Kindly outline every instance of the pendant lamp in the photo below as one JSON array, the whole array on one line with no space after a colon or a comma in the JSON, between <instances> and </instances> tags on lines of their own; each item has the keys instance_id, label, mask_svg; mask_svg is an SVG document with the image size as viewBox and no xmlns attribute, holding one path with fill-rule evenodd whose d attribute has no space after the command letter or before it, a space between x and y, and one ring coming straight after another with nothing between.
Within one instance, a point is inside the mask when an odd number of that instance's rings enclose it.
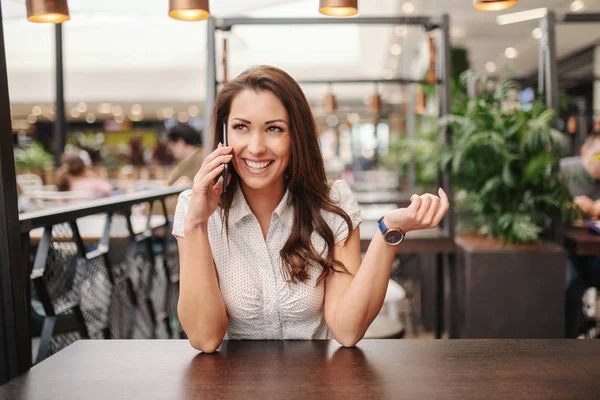
<instances>
[{"instance_id":1,"label":"pendant lamp","mask_svg":"<svg viewBox=\"0 0 600 400\"><path fill-rule=\"evenodd\" d=\"M70 19L67 0L26 0L27 18L29 22L59 24Z\"/></svg>"},{"instance_id":2,"label":"pendant lamp","mask_svg":"<svg viewBox=\"0 0 600 400\"><path fill-rule=\"evenodd\" d=\"M429 67L427 73L426 79L429 84L433 84L437 83L436 64L436 47L435 40L431 35L429 38L429 56L430 54Z\"/></svg>"},{"instance_id":3,"label":"pendant lamp","mask_svg":"<svg viewBox=\"0 0 600 400\"><path fill-rule=\"evenodd\" d=\"M499 11L507 9L514 6L518 3L518 0L473 0L474 6L475 9L483 11Z\"/></svg>"},{"instance_id":4,"label":"pendant lamp","mask_svg":"<svg viewBox=\"0 0 600 400\"><path fill-rule=\"evenodd\" d=\"M337 103L335 95L333 93L331 84L329 84L328 87L328 92L325 94L324 99L324 108L325 112L330 113L331 113L337 110Z\"/></svg>"},{"instance_id":5,"label":"pendant lamp","mask_svg":"<svg viewBox=\"0 0 600 400\"><path fill-rule=\"evenodd\" d=\"M222 59L223 75L223 82L224 84L228 82L228 67L227 50L228 38L224 36L223 41L223 55Z\"/></svg>"},{"instance_id":6,"label":"pendant lamp","mask_svg":"<svg viewBox=\"0 0 600 400\"><path fill-rule=\"evenodd\" d=\"M208 19L211 15L209 9L209 0L169 0L169 16L174 19L184 21L199 21Z\"/></svg>"},{"instance_id":7,"label":"pendant lamp","mask_svg":"<svg viewBox=\"0 0 600 400\"><path fill-rule=\"evenodd\" d=\"M356 15L358 12L358 0L320 0L319 7L319 12L324 15L336 17L348 17Z\"/></svg>"},{"instance_id":8,"label":"pendant lamp","mask_svg":"<svg viewBox=\"0 0 600 400\"><path fill-rule=\"evenodd\" d=\"M329 92L325 94L324 103L324 108L325 112L330 113L331 113L337 110L337 102L335 97L333 93Z\"/></svg>"},{"instance_id":9,"label":"pendant lamp","mask_svg":"<svg viewBox=\"0 0 600 400\"><path fill-rule=\"evenodd\" d=\"M370 106L370 110L373 114L378 115L381 113L382 109L382 100L380 95L378 91L371 95Z\"/></svg>"}]
</instances>

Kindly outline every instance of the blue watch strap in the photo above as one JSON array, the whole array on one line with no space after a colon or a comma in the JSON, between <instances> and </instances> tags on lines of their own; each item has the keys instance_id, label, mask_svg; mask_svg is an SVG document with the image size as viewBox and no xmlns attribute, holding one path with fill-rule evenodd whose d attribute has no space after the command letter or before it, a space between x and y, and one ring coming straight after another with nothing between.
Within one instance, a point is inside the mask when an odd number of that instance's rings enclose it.
<instances>
[{"instance_id":1,"label":"blue watch strap","mask_svg":"<svg viewBox=\"0 0 600 400\"><path fill-rule=\"evenodd\" d=\"M385 234L388 229L384 222L384 217L381 217L378 221L378 225L379 229L382 234Z\"/></svg>"}]
</instances>

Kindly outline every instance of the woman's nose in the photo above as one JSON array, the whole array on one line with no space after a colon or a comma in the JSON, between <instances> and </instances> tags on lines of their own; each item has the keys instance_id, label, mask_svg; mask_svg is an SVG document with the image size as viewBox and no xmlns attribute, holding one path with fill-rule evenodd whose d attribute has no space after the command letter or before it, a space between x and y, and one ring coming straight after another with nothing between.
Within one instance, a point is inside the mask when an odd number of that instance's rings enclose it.
<instances>
[{"instance_id":1,"label":"woman's nose","mask_svg":"<svg viewBox=\"0 0 600 400\"><path fill-rule=\"evenodd\" d=\"M250 153L255 154L260 154L264 152L266 148L264 144L264 138L261 132L253 132L251 136L250 141L248 145L248 149Z\"/></svg>"}]
</instances>

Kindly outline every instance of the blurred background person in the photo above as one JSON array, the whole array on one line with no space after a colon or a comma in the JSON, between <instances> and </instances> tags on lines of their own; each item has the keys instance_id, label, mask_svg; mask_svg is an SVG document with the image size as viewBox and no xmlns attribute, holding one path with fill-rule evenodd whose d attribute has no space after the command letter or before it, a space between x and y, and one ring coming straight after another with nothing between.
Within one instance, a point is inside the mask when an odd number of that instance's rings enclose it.
<instances>
[{"instance_id":1,"label":"blurred background person","mask_svg":"<svg viewBox=\"0 0 600 400\"><path fill-rule=\"evenodd\" d=\"M600 161L597 157L600 153L600 133L594 132L588 135L582 147L580 156L566 158L561 161L560 168L569 178L569 190L574 199L574 201L584 214L584 218L596 220L600 217ZM587 288L593 287L600 288L600 256L579 257L570 253L567 270L566 317L566 337L575 338L587 330L583 319L582 298Z\"/></svg>"},{"instance_id":2,"label":"blurred background person","mask_svg":"<svg viewBox=\"0 0 600 400\"><path fill-rule=\"evenodd\" d=\"M178 164L173 169L167 183L168 186L177 185L191 185L196 174L202 165L204 158L204 154L202 146L201 133L197 131L190 125L184 123L180 123L169 130L168 134L169 148L175 159Z\"/></svg>"},{"instance_id":3,"label":"blurred background person","mask_svg":"<svg viewBox=\"0 0 600 400\"><path fill-rule=\"evenodd\" d=\"M97 176L85 163L78 154L66 153L63 157L62 164L58 172L57 186L60 191L67 191L85 193L92 199L110 196L114 189L112 185L106 180Z\"/></svg>"}]
</instances>

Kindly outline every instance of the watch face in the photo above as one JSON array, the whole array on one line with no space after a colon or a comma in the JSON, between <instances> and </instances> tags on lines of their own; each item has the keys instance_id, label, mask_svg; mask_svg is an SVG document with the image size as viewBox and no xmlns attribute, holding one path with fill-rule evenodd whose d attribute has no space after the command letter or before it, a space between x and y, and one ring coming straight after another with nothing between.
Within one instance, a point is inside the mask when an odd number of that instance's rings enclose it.
<instances>
[{"instance_id":1,"label":"watch face","mask_svg":"<svg viewBox=\"0 0 600 400\"><path fill-rule=\"evenodd\" d=\"M402 241L403 237L403 233L397 230L389 230L385 236L385 239L388 244L392 244L393 245L398 244Z\"/></svg>"}]
</instances>

